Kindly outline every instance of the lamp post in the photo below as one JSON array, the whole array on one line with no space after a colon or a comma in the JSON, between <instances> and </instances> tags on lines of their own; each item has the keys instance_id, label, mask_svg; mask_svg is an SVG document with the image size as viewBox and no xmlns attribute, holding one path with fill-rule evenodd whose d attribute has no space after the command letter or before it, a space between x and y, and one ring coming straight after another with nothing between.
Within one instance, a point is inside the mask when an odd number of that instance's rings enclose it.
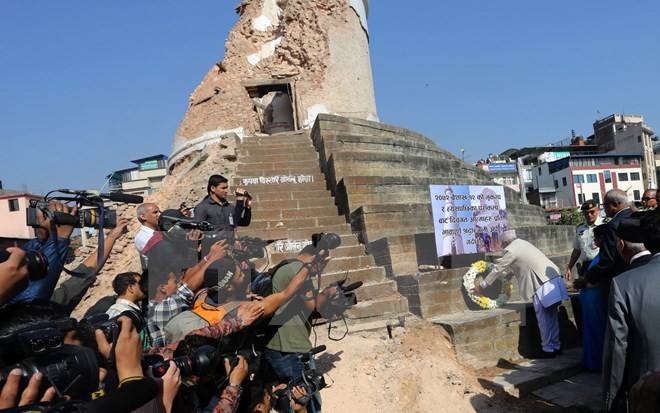
<instances>
[{"instance_id":1,"label":"lamp post","mask_svg":"<svg viewBox=\"0 0 660 413\"><path fill-rule=\"evenodd\" d=\"M459 149L461 150L461 158L464 163L464 155L465 149L463 148Z\"/></svg>"}]
</instances>

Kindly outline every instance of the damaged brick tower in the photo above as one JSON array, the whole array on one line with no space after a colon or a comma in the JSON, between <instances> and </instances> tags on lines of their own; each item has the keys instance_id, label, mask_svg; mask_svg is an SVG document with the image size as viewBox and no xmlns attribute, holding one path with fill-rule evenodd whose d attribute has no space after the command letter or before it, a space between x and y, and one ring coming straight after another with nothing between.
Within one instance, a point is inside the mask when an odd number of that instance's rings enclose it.
<instances>
[{"instance_id":1,"label":"damaged brick tower","mask_svg":"<svg viewBox=\"0 0 660 413\"><path fill-rule=\"evenodd\" d=\"M184 156L232 132L241 138L259 133L283 132L311 127L320 112L370 120L377 119L369 52L367 19L369 4L368 0L325 0L310 2L303 0L245 0L235 9L240 16L238 22L232 29L226 42L226 53L224 59L213 66L190 97L189 108L174 138L171 166Z\"/></svg>"}]
</instances>

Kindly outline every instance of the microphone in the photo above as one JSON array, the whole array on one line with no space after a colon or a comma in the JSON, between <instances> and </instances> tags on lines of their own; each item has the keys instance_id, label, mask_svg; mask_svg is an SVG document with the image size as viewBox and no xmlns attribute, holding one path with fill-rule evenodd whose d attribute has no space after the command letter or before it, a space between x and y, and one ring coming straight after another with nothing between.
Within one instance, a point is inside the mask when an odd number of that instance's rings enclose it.
<instances>
[{"instance_id":1,"label":"microphone","mask_svg":"<svg viewBox=\"0 0 660 413\"><path fill-rule=\"evenodd\" d=\"M139 204L143 203L144 198L141 196L129 194L119 193L102 193L98 195L103 198L108 198L114 202Z\"/></svg>"},{"instance_id":2,"label":"microphone","mask_svg":"<svg viewBox=\"0 0 660 413\"><path fill-rule=\"evenodd\" d=\"M364 282L360 281L355 281L357 282L352 283L347 286L342 288L344 292L349 292L358 288L362 286Z\"/></svg>"},{"instance_id":3,"label":"microphone","mask_svg":"<svg viewBox=\"0 0 660 413\"><path fill-rule=\"evenodd\" d=\"M308 353L299 356L301 361L303 362L307 362L309 361L311 356L326 350L328 348L324 345L320 345L311 349Z\"/></svg>"}]
</instances>

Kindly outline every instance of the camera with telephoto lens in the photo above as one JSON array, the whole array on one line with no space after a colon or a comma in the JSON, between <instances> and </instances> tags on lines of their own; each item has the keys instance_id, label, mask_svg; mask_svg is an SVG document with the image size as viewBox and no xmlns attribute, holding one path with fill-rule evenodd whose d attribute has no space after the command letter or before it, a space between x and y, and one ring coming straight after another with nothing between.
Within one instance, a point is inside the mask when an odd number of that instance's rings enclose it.
<instances>
[{"instance_id":1,"label":"camera with telephoto lens","mask_svg":"<svg viewBox=\"0 0 660 413\"><path fill-rule=\"evenodd\" d=\"M144 363L152 368L152 371L155 377L161 377L165 375L170 365L169 361L173 361L179 369L182 378L189 378L193 376L202 377L206 376L216 368L219 362L217 355L217 351L215 347L208 345L202 345L191 355L187 355L175 357L170 360L164 360L160 355L152 355L144 358Z\"/></svg>"},{"instance_id":2,"label":"camera with telephoto lens","mask_svg":"<svg viewBox=\"0 0 660 413\"><path fill-rule=\"evenodd\" d=\"M14 368L20 368L22 372L20 388L25 388L31 376L39 371L45 376L41 384L41 391L45 391L49 386L55 386L60 392L66 390L66 394L77 399L89 399L91 393L97 390L99 381L98 364L93 350L85 347L64 344L64 338L67 332L76 329L77 325L76 320L72 318L64 318L55 320L34 322L27 326L0 336L0 362L2 366L0 373L0 388Z\"/></svg>"},{"instance_id":3,"label":"camera with telephoto lens","mask_svg":"<svg viewBox=\"0 0 660 413\"><path fill-rule=\"evenodd\" d=\"M40 251L25 251L25 261L28 271L30 280L38 280L43 278L48 273L48 260ZM0 264L8 260L11 254L5 248L0 248Z\"/></svg>"},{"instance_id":4,"label":"camera with telephoto lens","mask_svg":"<svg viewBox=\"0 0 660 413\"><path fill-rule=\"evenodd\" d=\"M121 322L120 317L125 316L131 319L133 327L139 332L143 330L143 324L141 319L138 315L128 310L115 317L111 318L105 313L92 315L82 319L78 323L78 338L82 341L83 345L95 350L98 348L95 335L96 329L101 330L109 343L113 343L117 338L121 330Z\"/></svg>"},{"instance_id":5,"label":"camera with telephoto lens","mask_svg":"<svg viewBox=\"0 0 660 413\"><path fill-rule=\"evenodd\" d=\"M73 216L60 212L51 211L49 203L44 201L30 200L30 205L26 210L26 224L34 228L39 228L40 224L37 211L41 211L46 218L50 218L53 223L60 225L70 225L76 228L81 228L85 227L98 228L101 220L99 207L90 205L79 208L77 215ZM115 228L117 219L116 211L112 210L104 210L103 227L107 229Z\"/></svg>"},{"instance_id":6,"label":"camera with telephoto lens","mask_svg":"<svg viewBox=\"0 0 660 413\"><path fill-rule=\"evenodd\" d=\"M340 236L334 233L316 233L311 236L312 245L320 250L326 250L335 249L341 245L341 240Z\"/></svg>"}]
</instances>

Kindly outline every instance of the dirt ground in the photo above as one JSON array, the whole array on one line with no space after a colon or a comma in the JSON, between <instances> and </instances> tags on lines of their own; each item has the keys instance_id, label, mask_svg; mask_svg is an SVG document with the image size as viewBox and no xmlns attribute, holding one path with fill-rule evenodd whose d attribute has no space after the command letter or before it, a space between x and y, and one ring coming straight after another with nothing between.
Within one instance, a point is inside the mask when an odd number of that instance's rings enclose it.
<instances>
[{"instance_id":1,"label":"dirt ground","mask_svg":"<svg viewBox=\"0 0 660 413\"><path fill-rule=\"evenodd\" d=\"M457 363L448 335L441 327L409 317L405 326L394 328L393 339L389 338L386 330L349 333L347 337L338 342L327 339L327 328L317 327L317 345L326 344L327 350L317 356L317 369L326 373L327 388L322 390L323 412L412 412L558 412L563 410L534 398L518 400L504 394L497 394L484 388L477 378L490 376L490 371L479 372ZM340 336L343 326L332 332L332 336Z\"/></svg>"}]
</instances>

